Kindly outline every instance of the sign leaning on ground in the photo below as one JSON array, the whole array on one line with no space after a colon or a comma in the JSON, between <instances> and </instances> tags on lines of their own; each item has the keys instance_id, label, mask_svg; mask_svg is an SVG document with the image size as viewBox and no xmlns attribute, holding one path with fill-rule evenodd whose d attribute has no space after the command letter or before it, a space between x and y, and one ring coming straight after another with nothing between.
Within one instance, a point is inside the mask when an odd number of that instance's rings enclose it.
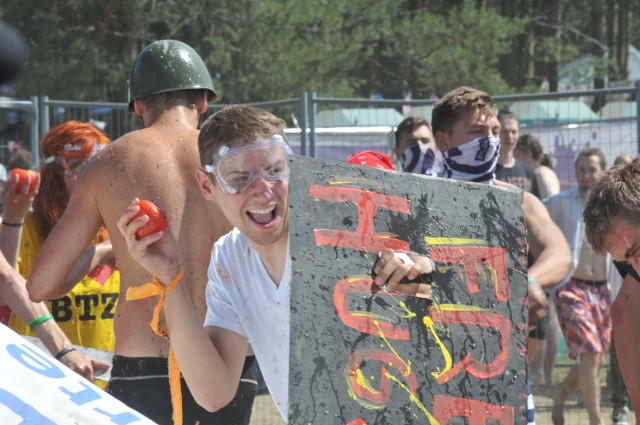
<instances>
[{"instance_id":1,"label":"sign leaning on ground","mask_svg":"<svg viewBox=\"0 0 640 425\"><path fill-rule=\"evenodd\" d=\"M291 158L290 205L290 250L292 258L289 424L445 424L455 416L465 417L472 424L497 423L504 425L525 423L526 399L526 245L521 192L496 187L445 180L299 157ZM383 292L372 283L371 272L379 251L388 248L431 257L437 265L431 300Z\"/></svg>"}]
</instances>

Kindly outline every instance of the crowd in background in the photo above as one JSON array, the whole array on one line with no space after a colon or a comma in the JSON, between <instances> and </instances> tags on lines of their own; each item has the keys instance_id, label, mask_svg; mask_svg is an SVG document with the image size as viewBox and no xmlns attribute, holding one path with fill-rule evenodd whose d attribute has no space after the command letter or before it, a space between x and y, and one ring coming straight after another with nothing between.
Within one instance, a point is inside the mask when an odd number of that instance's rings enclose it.
<instances>
[{"instance_id":1,"label":"crowd in background","mask_svg":"<svg viewBox=\"0 0 640 425\"><path fill-rule=\"evenodd\" d=\"M134 66L129 106L143 119L146 128L122 138L116 148L102 131L88 123L69 121L51 129L40 142L44 165L35 173L26 173L24 182L15 170L30 170L32 162L29 151L17 150L0 170L3 203L0 249L9 266L19 272L24 280L44 280L41 269L49 267L60 275L57 282L31 298L47 299L47 311L38 316L15 314L2 302L2 322L22 334L34 334L55 322L67 335L64 343L51 349L53 355L91 380L104 365L93 363L75 353L77 345L117 352L118 328L114 322L121 292L120 273L123 267L144 277L149 274L138 257L130 256L136 242L119 212L108 211L99 205L99 194L85 189L81 195L73 191L86 169L90 170L80 184L85 188L106 187L105 182L133 186L161 200L160 191L148 182L160 182L162 177L135 163L146 154L126 155L119 151L132 138L144 149L147 140L164 140L169 148L177 139L166 134L188 134L193 148L167 167L180 174L180 164L199 170L196 175L203 194L210 192L212 199L202 199L193 182L187 182L177 192L207 208L216 196L228 196L228 205L256 179L277 186L288 181L288 174L252 170L241 183L226 182L219 166L229 149L216 151L214 164L201 163L195 142L206 144L200 149L214 149L199 137L196 125L210 96L215 95L210 78L197 87L171 86L169 95L135 73L150 74L144 55L159 55L152 44L142 52ZM489 101L479 109L488 134L473 140L473 148L446 134L455 134L454 123L443 123L436 114L431 123L413 116L398 124L393 158L375 155L378 168L394 168L390 162L398 164L397 169L407 172L492 184L499 180L529 193L525 198L525 216L530 244L529 303L542 305L539 316L529 316L529 383L534 386L554 384L552 372L562 336L571 359L577 360L563 381L558 383L552 417L554 424L564 424L564 405L570 395L579 391L592 424L602 423L599 373L609 354L614 424L625 424L631 404L616 360L610 309L619 289L620 278L610 256L592 247L586 236L582 214L592 189L606 173L608 160L598 148L580 150L575 162L577 187L562 191L552 162L534 135L521 134L517 116L507 110L493 115ZM537 222L550 218L565 237L555 243L572 251L572 265L565 277L546 282L540 265L554 263L538 245ZM132 359L160 354L163 365L145 363L144 374L167 373L173 354L160 329L155 329L153 345L132 339L124 353L146 352L129 360L116 353L114 360L123 368L121 383L132 377L126 373ZM232 148L231 152L239 156L253 150L269 148L269 154L285 157L291 151L283 140L283 122L269 114L240 108L242 120L254 113L256 122L262 123L270 139L260 140L265 146ZM255 389L240 386L221 397L228 402L229 415L243 418L237 423L248 423ZM70 234L71 223L84 228L82 243L73 247L64 272L57 270L53 256L38 254L55 252L62 240ZM233 365L238 374L229 375L245 383L255 376L255 359L252 347L236 343L242 354ZM229 244L231 224L224 222L212 234L195 236L185 229L177 243L197 240L206 253L223 234ZM109 145L110 155L135 158L126 166L136 177L107 175L108 156L96 156ZM208 130L225 135L236 111L233 107L207 119ZM192 295L199 321L214 324L223 319L208 311L203 295ZM137 334L151 335L147 322L153 308L148 304L127 314L134 321L140 318ZM151 402L139 406L122 394L139 393L138 389L115 385L109 390L135 408L154 410ZM283 214L283 210L254 208L246 212L258 222ZM275 261L265 280L274 275L286 281L285 248L282 261ZM198 214L190 217L208 229L222 216ZM172 49L202 61L189 46L173 42ZM622 155L613 160L613 168L635 162L633 155ZM95 214L83 212L80 220L77 205L95 205ZM201 166L214 173L221 187L211 184ZM278 242L286 238L286 226L279 224ZM196 392L189 401L197 409L201 403ZM120 257L112 243L112 237L120 238ZM202 290L206 283L205 272L196 281ZM132 216L137 207L129 205L123 217ZM188 252L199 259L204 272L209 260ZM489 97L470 88L460 88L470 94ZM152 161L163 161L161 148ZM216 128L218 116L229 120ZM112 235L116 225L125 237ZM566 262L560 255L557 259L560 270ZM163 415L172 418L171 403ZM178 359L190 356L179 348ZM286 396L279 392L277 399L286 404ZM288 346L288 340L282 334L277 339ZM165 195L176 205L183 200ZM429 262L422 271L434 272ZM188 256L180 259L189 268ZM181 265L174 280L182 277ZM167 398L169 380L162 396ZM278 405L285 418L287 409ZM209 411L223 407L215 403ZM273 379L286 380L282 373ZM533 194L538 200L526 201ZM248 134L248 138L264 135ZM193 414L185 407L185 415Z\"/></svg>"}]
</instances>

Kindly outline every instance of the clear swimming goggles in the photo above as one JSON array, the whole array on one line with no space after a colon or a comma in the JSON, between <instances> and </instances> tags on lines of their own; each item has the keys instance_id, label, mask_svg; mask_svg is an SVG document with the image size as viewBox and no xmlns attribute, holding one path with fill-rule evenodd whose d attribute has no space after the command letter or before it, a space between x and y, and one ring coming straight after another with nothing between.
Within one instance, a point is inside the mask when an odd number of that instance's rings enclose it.
<instances>
[{"instance_id":1,"label":"clear swimming goggles","mask_svg":"<svg viewBox=\"0 0 640 425\"><path fill-rule=\"evenodd\" d=\"M207 172L214 174L221 188L229 194L237 194L247 189L258 175L270 183L289 181L290 172L288 162L288 156L293 154L292 150L280 135L274 135L269 139L256 141L250 144L237 147L222 146L213 154L213 164L204 166Z\"/></svg>"},{"instance_id":2,"label":"clear swimming goggles","mask_svg":"<svg viewBox=\"0 0 640 425\"><path fill-rule=\"evenodd\" d=\"M74 159L69 159L64 155L69 155L70 153L79 151L83 148L79 145L83 142L77 142L79 143L65 144L62 150L64 152L59 155L49 157L44 160L44 163L50 163L55 161L57 163L60 174L67 176L77 175L83 170L84 170L94 156L99 152L104 149L105 145L96 143L91 153L86 156Z\"/></svg>"}]
</instances>

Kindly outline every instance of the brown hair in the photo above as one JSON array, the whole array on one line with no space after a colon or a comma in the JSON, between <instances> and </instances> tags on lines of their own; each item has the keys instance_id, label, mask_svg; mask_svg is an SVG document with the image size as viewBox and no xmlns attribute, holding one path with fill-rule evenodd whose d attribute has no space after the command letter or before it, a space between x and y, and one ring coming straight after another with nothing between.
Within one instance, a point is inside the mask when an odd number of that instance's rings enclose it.
<instances>
[{"instance_id":1,"label":"brown hair","mask_svg":"<svg viewBox=\"0 0 640 425\"><path fill-rule=\"evenodd\" d=\"M427 120L422 117L412 116L406 118L398 125L396 129L395 136L396 148L398 148L401 135L405 133L411 133L420 127L425 126L431 130L431 126L429 124Z\"/></svg>"},{"instance_id":2,"label":"brown hair","mask_svg":"<svg viewBox=\"0 0 640 425\"><path fill-rule=\"evenodd\" d=\"M577 156L575 162L575 166L577 167L578 162L580 158L585 157L596 156L598 159L602 170L606 170L606 159L602 151L598 148L585 148L580 151Z\"/></svg>"},{"instance_id":3,"label":"brown hair","mask_svg":"<svg viewBox=\"0 0 640 425\"><path fill-rule=\"evenodd\" d=\"M436 104L432 112L432 130L434 133L438 131L451 132L455 123L470 111L478 110L489 118L497 115L497 107L488 94L482 91L466 86L462 86L448 93L441 99Z\"/></svg>"},{"instance_id":4,"label":"brown hair","mask_svg":"<svg viewBox=\"0 0 640 425\"><path fill-rule=\"evenodd\" d=\"M268 138L276 134L280 135L286 140L284 132L285 124L283 120L264 110L247 105L234 105L222 109L211 115L202 125L198 140L198 147L202 166L211 164L214 152L220 146L238 143L245 144L261 138Z\"/></svg>"},{"instance_id":5,"label":"brown hair","mask_svg":"<svg viewBox=\"0 0 640 425\"><path fill-rule=\"evenodd\" d=\"M543 154L543 150L538 138L536 136L529 134L525 134L520 136L516 145L515 149L522 152L527 152L531 154L531 158L537 162L541 161Z\"/></svg>"},{"instance_id":6,"label":"brown hair","mask_svg":"<svg viewBox=\"0 0 640 425\"><path fill-rule=\"evenodd\" d=\"M147 108L153 110L165 110L170 109L176 106L185 106L191 109L195 109L199 100L202 98L202 93L209 91L198 89L189 89L185 90L177 90L158 93L141 98L138 100L142 101Z\"/></svg>"},{"instance_id":7,"label":"brown hair","mask_svg":"<svg viewBox=\"0 0 640 425\"><path fill-rule=\"evenodd\" d=\"M586 235L589 242L595 251L601 253L605 251L607 238L615 221L624 220L636 225L640 225L640 164L633 163L626 165L612 168L604 173L591 191L583 215L586 228Z\"/></svg>"},{"instance_id":8,"label":"brown hair","mask_svg":"<svg viewBox=\"0 0 640 425\"><path fill-rule=\"evenodd\" d=\"M623 153L616 157L614 161L613 166L617 166L629 164L636 162L636 158L631 154L627 153Z\"/></svg>"},{"instance_id":9,"label":"brown hair","mask_svg":"<svg viewBox=\"0 0 640 425\"><path fill-rule=\"evenodd\" d=\"M111 141L106 135L91 124L75 121L68 121L53 128L45 134L40 143L41 151L45 158L61 157L68 161L74 161L79 164L89 159L94 152L97 144L106 145ZM62 167L59 161L54 160L42 165L40 190L34 201L33 206L34 215L42 236L47 237L66 209L70 194L65 186ZM100 230L99 239L103 240L108 238L105 230ZM76 150L64 149L68 145L76 146Z\"/></svg>"},{"instance_id":10,"label":"brown hair","mask_svg":"<svg viewBox=\"0 0 640 425\"><path fill-rule=\"evenodd\" d=\"M21 149L21 150L12 154L7 163L7 167L9 171L15 168L24 169L32 169L32 156L31 152L25 149Z\"/></svg>"}]
</instances>

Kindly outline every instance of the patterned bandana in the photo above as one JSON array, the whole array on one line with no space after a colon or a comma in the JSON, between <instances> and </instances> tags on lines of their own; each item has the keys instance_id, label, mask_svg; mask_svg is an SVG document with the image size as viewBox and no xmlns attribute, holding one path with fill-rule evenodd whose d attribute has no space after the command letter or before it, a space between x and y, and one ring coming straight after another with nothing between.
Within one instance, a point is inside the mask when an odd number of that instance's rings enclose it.
<instances>
[{"instance_id":1,"label":"patterned bandana","mask_svg":"<svg viewBox=\"0 0 640 425\"><path fill-rule=\"evenodd\" d=\"M495 182L495 172L498 160L500 146L499 141L495 136L488 136L482 138L473 140L455 148L443 152L444 160L444 168L441 177L469 181L479 183L487 183L493 185Z\"/></svg>"},{"instance_id":2,"label":"patterned bandana","mask_svg":"<svg viewBox=\"0 0 640 425\"><path fill-rule=\"evenodd\" d=\"M402 163L403 171L408 172L421 174L434 175L433 169L435 160L435 155L432 149L429 148L426 144L418 143L406 149L402 155Z\"/></svg>"}]
</instances>

